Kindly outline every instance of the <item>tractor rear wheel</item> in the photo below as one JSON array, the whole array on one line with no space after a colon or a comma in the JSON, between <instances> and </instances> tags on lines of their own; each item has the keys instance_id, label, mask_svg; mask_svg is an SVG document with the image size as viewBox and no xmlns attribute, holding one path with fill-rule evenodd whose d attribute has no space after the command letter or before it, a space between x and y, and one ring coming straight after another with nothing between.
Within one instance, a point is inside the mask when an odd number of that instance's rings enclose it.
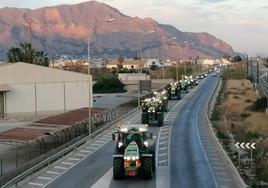
<instances>
[{"instance_id":1,"label":"tractor rear wheel","mask_svg":"<svg viewBox=\"0 0 268 188\"><path fill-rule=\"evenodd\" d=\"M125 174L124 163L124 162L123 158L113 158L113 178L116 180L123 179Z\"/></svg>"},{"instance_id":2,"label":"tractor rear wheel","mask_svg":"<svg viewBox=\"0 0 268 188\"><path fill-rule=\"evenodd\" d=\"M142 161L142 175L143 179L152 179L153 173L153 158L147 157L145 158L143 158Z\"/></svg>"},{"instance_id":3,"label":"tractor rear wheel","mask_svg":"<svg viewBox=\"0 0 268 188\"><path fill-rule=\"evenodd\" d=\"M142 113L142 124L148 124L148 114L146 113Z\"/></svg>"},{"instance_id":4,"label":"tractor rear wheel","mask_svg":"<svg viewBox=\"0 0 268 188\"><path fill-rule=\"evenodd\" d=\"M163 118L164 114L163 112L158 112L157 115L157 125L160 126L158 127L163 126L164 116Z\"/></svg>"}]
</instances>

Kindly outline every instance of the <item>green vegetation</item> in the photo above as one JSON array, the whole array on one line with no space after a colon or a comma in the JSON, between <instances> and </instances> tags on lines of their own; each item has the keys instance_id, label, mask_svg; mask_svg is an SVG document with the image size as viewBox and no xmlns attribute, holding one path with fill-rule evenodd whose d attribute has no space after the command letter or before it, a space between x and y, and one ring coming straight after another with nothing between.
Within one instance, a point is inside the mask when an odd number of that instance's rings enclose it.
<instances>
[{"instance_id":1,"label":"green vegetation","mask_svg":"<svg viewBox=\"0 0 268 188\"><path fill-rule=\"evenodd\" d=\"M245 79L246 77L246 70L244 66L242 65L240 66L236 66L234 67L230 66L224 69L223 76L221 77L225 80L236 79L234 80Z\"/></svg>"},{"instance_id":2,"label":"green vegetation","mask_svg":"<svg viewBox=\"0 0 268 188\"><path fill-rule=\"evenodd\" d=\"M20 43L20 47L13 47L8 50L7 54L7 58L8 62L12 63L19 62L25 62L27 63L40 65L47 66L49 65L49 60L47 56L43 51L39 51L31 47L33 46L29 43L25 42L26 43Z\"/></svg>"},{"instance_id":3,"label":"green vegetation","mask_svg":"<svg viewBox=\"0 0 268 188\"><path fill-rule=\"evenodd\" d=\"M96 93L118 93L125 92L124 86L125 86L117 77L113 75L107 74L108 75L101 76L96 79L97 81L98 82L94 84L93 88L93 92Z\"/></svg>"},{"instance_id":4,"label":"green vegetation","mask_svg":"<svg viewBox=\"0 0 268 188\"><path fill-rule=\"evenodd\" d=\"M250 107L249 105L249 109L255 112L265 112L267 105L267 98L265 97L261 97L263 98L259 98L255 101L253 103Z\"/></svg>"},{"instance_id":5,"label":"green vegetation","mask_svg":"<svg viewBox=\"0 0 268 188\"><path fill-rule=\"evenodd\" d=\"M235 56L232 58L232 62L241 62L242 60L243 59L239 56Z\"/></svg>"}]
</instances>

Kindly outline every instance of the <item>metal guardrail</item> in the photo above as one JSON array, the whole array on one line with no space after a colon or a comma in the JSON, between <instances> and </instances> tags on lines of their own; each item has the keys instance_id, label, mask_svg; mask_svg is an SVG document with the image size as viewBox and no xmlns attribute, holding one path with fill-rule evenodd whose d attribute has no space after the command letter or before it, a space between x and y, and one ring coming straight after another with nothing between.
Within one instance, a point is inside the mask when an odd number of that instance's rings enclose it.
<instances>
[{"instance_id":1,"label":"metal guardrail","mask_svg":"<svg viewBox=\"0 0 268 188\"><path fill-rule=\"evenodd\" d=\"M45 160L32 167L24 172L20 174L11 180L1 186L1 188L7 188L16 184L35 172L56 160L63 157L64 156L71 151L76 149L78 147L83 144L90 139L91 139L105 130L113 125L127 117L132 114L136 112L139 108L140 107L137 107L125 114L119 118L97 130L93 133L82 139L70 146L51 156Z\"/></svg>"}]
</instances>

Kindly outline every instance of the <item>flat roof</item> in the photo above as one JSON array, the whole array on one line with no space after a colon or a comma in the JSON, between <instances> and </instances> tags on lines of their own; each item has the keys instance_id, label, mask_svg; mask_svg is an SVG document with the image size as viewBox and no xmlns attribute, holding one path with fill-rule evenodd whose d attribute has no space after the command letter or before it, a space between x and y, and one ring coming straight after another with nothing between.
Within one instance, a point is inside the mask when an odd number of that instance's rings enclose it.
<instances>
[{"instance_id":1,"label":"flat roof","mask_svg":"<svg viewBox=\"0 0 268 188\"><path fill-rule=\"evenodd\" d=\"M9 85L5 84L0 84L0 92L6 92L11 90L9 89L11 89Z\"/></svg>"}]
</instances>

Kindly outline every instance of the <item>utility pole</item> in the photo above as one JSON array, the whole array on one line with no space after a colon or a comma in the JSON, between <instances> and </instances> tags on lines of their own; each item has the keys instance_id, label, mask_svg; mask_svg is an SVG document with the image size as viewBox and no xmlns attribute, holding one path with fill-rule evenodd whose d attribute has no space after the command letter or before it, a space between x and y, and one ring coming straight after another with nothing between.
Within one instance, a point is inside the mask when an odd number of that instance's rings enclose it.
<instances>
[{"instance_id":1,"label":"utility pole","mask_svg":"<svg viewBox=\"0 0 268 188\"><path fill-rule=\"evenodd\" d=\"M257 59L257 73L256 78L257 76L256 81L258 85L259 83L259 61Z\"/></svg>"},{"instance_id":2,"label":"utility pole","mask_svg":"<svg viewBox=\"0 0 268 188\"><path fill-rule=\"evenodd\" d=\"M179 74L178 71L178 65L180 61L178 58L178 61L176 63L176 81L178 82L179 81L178 74Z\"/></svg>"}]
</instances>

